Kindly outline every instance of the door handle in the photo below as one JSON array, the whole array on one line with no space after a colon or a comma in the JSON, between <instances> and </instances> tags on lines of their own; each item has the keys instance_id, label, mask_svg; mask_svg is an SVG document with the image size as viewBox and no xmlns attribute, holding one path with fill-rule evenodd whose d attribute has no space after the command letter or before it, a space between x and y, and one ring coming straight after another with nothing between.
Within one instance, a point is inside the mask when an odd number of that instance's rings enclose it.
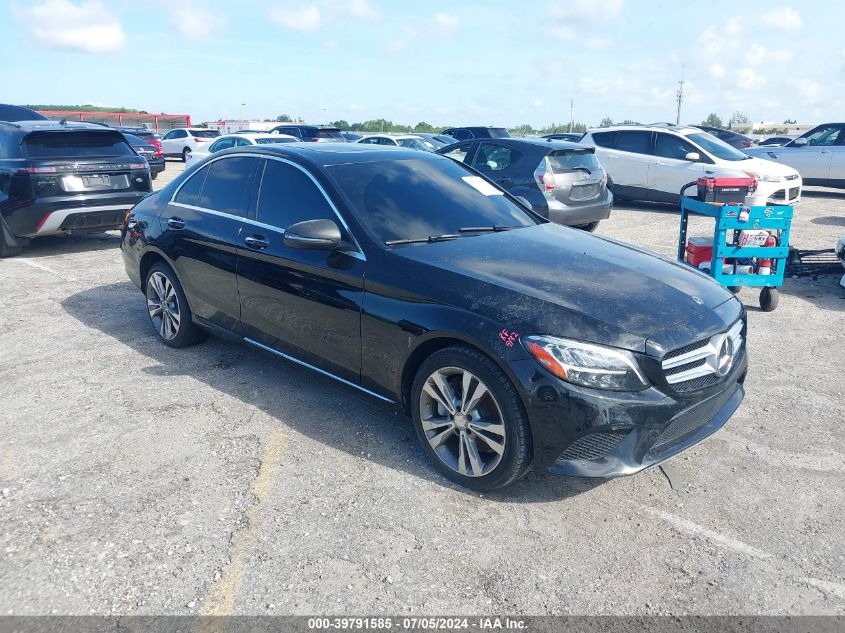
<instances>
[{"instance_id":1,"label":"door handle","mask_svg":"<svg viewBox=\"0 0 845 633\"><path fill-rule=\"evenodd\" d=\"M247 246L252 249L261 250L269 247L269 241L262 236L247 236L244 241Z\"/></svg>"},{"instance_id":2,"label":"door handle","mask_svg":"<svg viewBox=\"0 0 845 633\"><path fill-rule=\"evenodd\" d=\"M174 229L183 229L185 226L185 221L180 218L174 216L174 217L169 218L167 222L168 226Z\"/></svg>"}]
</instances>

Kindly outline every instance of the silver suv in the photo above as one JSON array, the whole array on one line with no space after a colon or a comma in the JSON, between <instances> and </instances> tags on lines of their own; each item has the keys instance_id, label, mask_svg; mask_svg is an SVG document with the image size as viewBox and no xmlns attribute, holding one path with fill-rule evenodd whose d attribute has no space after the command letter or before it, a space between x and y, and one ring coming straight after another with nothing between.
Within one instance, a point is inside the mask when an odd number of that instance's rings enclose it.
<instances>
[{"instance_id":1,"label":"silver suv","mask_svg":"<svg viewBox=\"0 0 845 633\"><path fill-rule=\"evenodd\" d=\"M805 185L812 185L845 188L845 123L825 123L816 127L781 147L757 147L744 150L748 155L778 162L789 166L799 171Z\"/></svg>"}]
</instances>

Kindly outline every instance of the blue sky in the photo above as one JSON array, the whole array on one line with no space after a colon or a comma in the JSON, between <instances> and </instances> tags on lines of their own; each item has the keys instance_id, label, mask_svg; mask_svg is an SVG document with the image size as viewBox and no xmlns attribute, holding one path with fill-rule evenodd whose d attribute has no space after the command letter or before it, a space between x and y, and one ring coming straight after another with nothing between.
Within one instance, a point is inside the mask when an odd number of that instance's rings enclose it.
<instances>
[{"instance_id":1,"label":"blue sky","mask_svg":"<svg viewBox=\"0 0 845 633\"><path fill-rule=\"evenodd\" d=\"M736 109L756 120L813 122L845 119L845 44L841 36L845 4L806 0L784 4L768 1L687 3L652 0L487 1L309 0L0 0L0 55L6 61L0 101L15 103L91 103L191 115L195 121L239 117L241 102L248 118L268 118L285 113L320 123L325 108L329 119L364 120L382 117L407 123L535 125L569 121L569 99L575 100L575 120L596 124L604 117L649 121L674 120L676 85L683 69L687 90L681 119L696 123L714 111L725 119Z\"/></svg>"}]
</instances>

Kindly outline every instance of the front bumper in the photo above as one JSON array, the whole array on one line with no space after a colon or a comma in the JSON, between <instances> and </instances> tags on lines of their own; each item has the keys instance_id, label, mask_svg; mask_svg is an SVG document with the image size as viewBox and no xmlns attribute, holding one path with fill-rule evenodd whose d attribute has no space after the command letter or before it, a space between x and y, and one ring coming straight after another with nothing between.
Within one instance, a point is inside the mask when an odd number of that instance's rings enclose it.
<instances>
[{"instance_id":1,"label":"front bumper","mask_svg":"<svg viewBox=\"0 0 845 633\"><path fill-rule=\"evenodd\" d=\"M548 219L555 223L568 226L581 226L609 218L613 205L613 194L607 189L605 196L593 202L579 205L567 205L557 200L548 200Z\"/></svg>"},{"instance_id":2,"label":"front bumper","mask_svg":"<svg viewBox=\"0 0 845 633\"><path fill-rule=\"evenodd\" d=\"M573 476L607 478L632 474L661 463L703 440L725 424L744 398L744 383L748 362L744 344L729 374L712 386L688 393L669 393L655 385L637 393L609 392L579 387L560 380L540 368L532 358L511 364L525 391L526 408L531 422L534 444L535 466L555 473Z\"/></svg>"},{"instance_id":3,"label":"front bumper","mask_svg":"<svg viewBox=\"0 0 845 633\"><path fill-rule=\"evenodd\" d=\"M765 194L768 204L777 205L792 205L800 202L801 195L803 184L802 179L799 177L792 180L782 180L778 182L772 182L762 181L758 182L756 194L761 196Z\"/></svg>"}]
</instances>

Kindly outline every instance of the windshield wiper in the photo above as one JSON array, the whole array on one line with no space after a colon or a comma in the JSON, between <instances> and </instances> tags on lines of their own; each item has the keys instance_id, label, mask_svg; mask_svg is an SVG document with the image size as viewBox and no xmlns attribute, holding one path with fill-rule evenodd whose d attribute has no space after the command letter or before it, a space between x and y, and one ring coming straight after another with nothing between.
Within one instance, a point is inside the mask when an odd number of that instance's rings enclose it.
<instances>
[{"instance_id":1,"label":"windshield wiper","mask_svg":"<svg viewBox=\"0 0 845 633\"><path fill-rule=\"evenodd\" d=\"M588 174L591 175L592 173L593 172L589 169L585 167L581 166L577 167L574 167L571 169L576 170L580 170L584 171Z\"/></svg>"},{"instance_id":2,"label":"windshield wiper","mask_svg":"<svg viewBox=\"0 0 845 633\"><path fill-rule=\"evenodd\" d=\"M456 234L444 234L440 235L429 236L426 238L417 238L405 239L389 240L384 243L388 246L421 243L432 243L457 239L464 236Z\"/></svg>"},{"instance_id":3,"label":"windshield wiper","mask_svg":"<svg viewBox=\"0 0 845 633\"><path fill-rule=\"evenodd\" d=\"M515 226L509 226L493 225L491 226L463 227L462 226L459 230L460 233L474 232L498 232L510 230L516 228L520 228Z\"/></svg>"}]
</instances>

